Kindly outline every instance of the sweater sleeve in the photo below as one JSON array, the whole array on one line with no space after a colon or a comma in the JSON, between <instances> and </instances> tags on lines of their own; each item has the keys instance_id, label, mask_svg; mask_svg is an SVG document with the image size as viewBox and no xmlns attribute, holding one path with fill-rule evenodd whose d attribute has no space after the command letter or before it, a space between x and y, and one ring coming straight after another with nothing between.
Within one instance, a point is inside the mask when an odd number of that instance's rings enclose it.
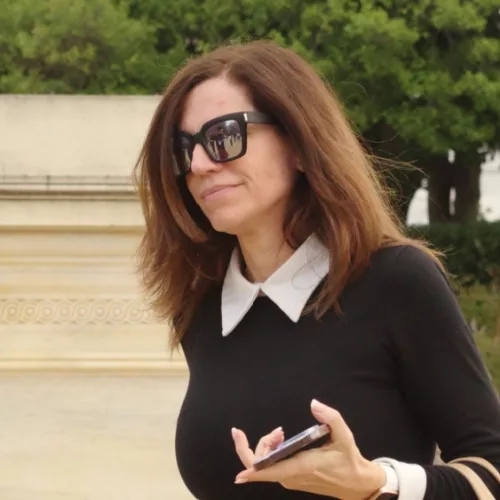
<instances>
[{"instance_id":1,"label":"sweater sleeve","mask_svg":"<svg viewBox=\"0 0 500 500\"><path fill-rule=\"evenodd\" d=\"M446 462L460 457L479 456L489 460L495 467L500 469L500 403L469 328L461 312L456 298L444 274L428 255L421 250L409 246L399 248L397 252L392 252L388 282L384 284L392 344L395 351L403 394L411 410L426 432L435 439L441 451L442 459ZM427 484L424 500L474 500L476 496L468 483L457 470L438 465L426 466ZM489 487L495 498L500 499L500 484L481 467L470 465Z\"/></svg>"}]
</instances>

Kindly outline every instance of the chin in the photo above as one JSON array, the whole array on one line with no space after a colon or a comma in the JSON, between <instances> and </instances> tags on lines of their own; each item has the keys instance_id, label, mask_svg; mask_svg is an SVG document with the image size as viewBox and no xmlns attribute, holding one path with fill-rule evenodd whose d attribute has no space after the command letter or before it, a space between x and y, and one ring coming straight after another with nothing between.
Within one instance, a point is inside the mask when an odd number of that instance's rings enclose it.
<instances>
[{"instance_id":1,"label":"chin","mask_svg":"<svg viewBox=\"0 0 500 500\"><path fill-rule=\"evenodd\" d=\"M216 219L218 220L211 221L211 226L212 224L213 229L219 232L235 235L239 234L241 231L238 230L239 224L230 221L222 220Z\"/></svg>"},{"instance_id":2,"label":"chin","mask_svg":"<svg viewBox=\"0 0 500 500\"><path fill-rule=\"evenodd\" d=\"M208 217L211 224L214 230L232 235L236 235L242 233L242 227L244 224L244 219L240 217L236 217L234 213L230 214L231 213L221 213L217 214L213 214Z\"/></svg>"}]
</instances>

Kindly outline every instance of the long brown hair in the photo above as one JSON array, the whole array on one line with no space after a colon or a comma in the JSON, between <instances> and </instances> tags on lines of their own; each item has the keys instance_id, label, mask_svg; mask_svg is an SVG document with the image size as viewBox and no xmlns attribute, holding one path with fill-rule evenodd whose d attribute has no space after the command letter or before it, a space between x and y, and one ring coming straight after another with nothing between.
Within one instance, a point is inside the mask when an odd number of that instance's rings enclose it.
<instances>
[{"instance_id":1,"label":"long brown hair","mask_svg":"<svg viewBox=\"0 0 500 500\"><path fill-rule=\"evenodd\" d=\"M292 51L264 41L248 43L221 47L210 53L189 61L175 75L166 89L154 116L135 170L135 180L139 190L146 226L139 250L139 264L146 290L152 299L153 308L172 325L171 345L176 348L187 329L197 307L211 286L222 284L231 252L236 243L235 237L212 230L209 222L193 201L184 183L175 178L174 133L180 119L185 98L194 87L204 81L222 75L247 90L256 108L277 120L299 159L305 173L297 185L283 227L286 240L295 249L314 231L330 251L331 269L319 294L306 311L319 317L329 308L338 306L338 298L346 284L365 269L373 252L384 246L406 244L418 246L439 264L437 253L429 249L421 242L408 239L390 207L384 190L369 154L365 152L349 123L335 94L306 61Z\"/></svg>"}]
</instances>

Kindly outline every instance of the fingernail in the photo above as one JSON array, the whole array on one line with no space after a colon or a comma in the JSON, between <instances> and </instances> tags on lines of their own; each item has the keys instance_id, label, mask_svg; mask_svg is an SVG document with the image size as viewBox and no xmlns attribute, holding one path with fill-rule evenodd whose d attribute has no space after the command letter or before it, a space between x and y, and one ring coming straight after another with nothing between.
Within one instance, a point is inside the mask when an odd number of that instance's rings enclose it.
<instances>
[{"instance_id":1,"label":"fingernail","mask_svg":"<svg viewBox=\"0 0 500 500\"><path fill-rule=\"evenodd\" d=\"M325 405L324 404L315 399L312 399L311 404L312 407L320 408Z\"/></svg>"},{"instance_id":2,"label":"fingernail","mask_svg":"<svg viewBox=\"0 0 500 500\"><path fill-rule=\"evenodd\" d=\"M233 439L235 439L237 430L234 426L231 430L231 432Z\"/></svg>"},{"instance_id":3,"label":"fingernail","mask_svg":"<svg viewBox=\"0 0 500 500\"><path fill-rule=\"evenodd\" d=\"M247 482L249 480L245 478L238 478L235 480L235 484L242 484Z\"/></svg>"},{"instance_id":4,"label":"fingernail","mask_svg":"<svg viewBox=\"0 0 500 500\"><path fill-rule=\"evenodd\" d=\"M283 431L283 429L281 426L277 428L272 431L272 433L280 431Z\"/></svg>"}]
</instances>

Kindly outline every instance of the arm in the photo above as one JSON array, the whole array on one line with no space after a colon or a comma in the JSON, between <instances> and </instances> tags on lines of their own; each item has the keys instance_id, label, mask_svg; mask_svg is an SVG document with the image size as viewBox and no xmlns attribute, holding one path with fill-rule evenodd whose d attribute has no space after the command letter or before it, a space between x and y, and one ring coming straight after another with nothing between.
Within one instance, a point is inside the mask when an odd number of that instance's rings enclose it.
<instances>
[{"instance_id":1,"label":"arm","mask_svg":"<svg viewBox=\"0 0 500 500\"><path fill-rule=\"evenodd\" d=\"M400 381L403 392L412 410L429 434L434 437L440 448L444 462L463 456L482 456L500 469L500 403L456 299L444 275L422 251L411 247L402 247L391 269L389 280L386 284L387 303L392 341L399 364ZM468 483L457 471L438 465L424 466L427 478L425 500L475 500L475 495ZM496 498L500 498L500 486L494 478L480 467L472 466L485 482Z\"/></svg>"}]
</instances>

